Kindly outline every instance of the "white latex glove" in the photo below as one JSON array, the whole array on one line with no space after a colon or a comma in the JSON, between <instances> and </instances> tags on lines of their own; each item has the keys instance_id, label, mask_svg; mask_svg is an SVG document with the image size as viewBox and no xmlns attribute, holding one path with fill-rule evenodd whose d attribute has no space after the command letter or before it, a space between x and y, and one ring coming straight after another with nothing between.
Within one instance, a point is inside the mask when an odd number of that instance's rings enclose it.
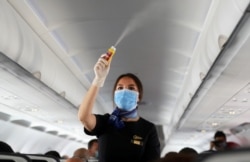
<instances>
[{"instance_id":1,"label":"white latex glove","mask_svg":"<svg viewBox=\"0 0 250 162\"><path fill-rule=\"evenodd\" d=\"M95 77L92 83L94 85L98 87L102 87L104 84L106 78L108 74L110 67L110 62L105 59L105 58L107 55L108 54L103 54L98 60L94 67Z\"/></svg>"}]
</instances>

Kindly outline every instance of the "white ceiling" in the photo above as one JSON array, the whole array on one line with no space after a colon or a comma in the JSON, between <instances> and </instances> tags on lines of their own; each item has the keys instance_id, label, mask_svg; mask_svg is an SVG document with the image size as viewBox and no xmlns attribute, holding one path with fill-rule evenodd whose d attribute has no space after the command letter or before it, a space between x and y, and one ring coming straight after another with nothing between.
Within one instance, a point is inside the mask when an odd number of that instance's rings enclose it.
<instances>
[{"instance_id":1,"label":"white ceiling","mask_svg":"<svg viewBox=\"0 0 250 162\"><path fill-rule=\"evenodd\" d=\"M188 0L184 1L176 0L136 0L117 1L113 0L102 1L92 0L7 0L0 2L0 9L2 13L0 19L1 26L0 35L0 49L4 54L24 68L20 75L14 73L20 68L16 64L11 76L3 67L1 71L0 102L4 108L3 112L12 115L6 120L11 122L23 120L28 121L27 127L34 127L38 126L45 127L44 132L55 131L57 135L66 135L80 141L85 142L90 138L82 133L82 127L77 119L77 109L94 76L93 67L99 56L107 50L110 46L115 45L118 50L112 61L110 73L101 91L94 109L96 113L112 112L112 87L117 76L122 73L131 72L137 74L141 79L145 89L143 103L140 107L140 115L158 125L159 132L163 132L161 139L164 144L168 144L164 151L175 149L184 145L192 145L198 148L206 141L217 128L228 129L247 120L246 113L250 106L248 102L240 102L244 99L250 99L248 93L244 94L244 88L248 89L250 80L247 70L248 64L248 34L244 33L245 41L238 51L232 62L226 58L228 67L222 62L217 66L226 68L222 75L216 77L216 70L210 78L213 82L213 86L208 84L203 87L204 94L196 96L196 104L190 104L190 102L221 50L218 43L219 37L229 38L248 5L249 0ZM21 77L26 70L32 74L38 74L42 83L46 84L45 88L35 81L30 82L22 78L28 78L32 76ZM194 138L203 137L207 139L194 142ZM200 134L200 130L206 130L208 133ZM231 117L228 112L238 114ZM51 95L55 95L58 99L52 99ZM191 138L183 144L183 139ZM217 117L222 113L225 118ZM218 122L216 126L211 126L214 122ZM183 120L179 121L184 112ZM242 66L243 64L246 68L237 68ZM63 97L68 101L61 101ZM237 104L237 110L233 109ZM35 109L26 110L31 107ZM239 39L244 36L238 36Z\"/></svg>"}]
</instances>

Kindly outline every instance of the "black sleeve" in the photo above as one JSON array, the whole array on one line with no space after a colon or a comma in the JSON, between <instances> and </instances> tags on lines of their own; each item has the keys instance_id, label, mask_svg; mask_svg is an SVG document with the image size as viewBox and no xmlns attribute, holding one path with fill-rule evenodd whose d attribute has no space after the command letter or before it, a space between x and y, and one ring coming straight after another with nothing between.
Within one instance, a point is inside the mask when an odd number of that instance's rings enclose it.
<instances>
[{"instance_id":1,"label":"black sleeve","mask_svg":"<svg viewBox=\"0 0 250 162\"><path fill-rule=\"evenodd\" d=\"M149 135L148 140L145 147L145 151L143 159L145 159L142 161L148 162L159 159L160 157L160 144L157 132L155 127L154 124L151 130Z\"/></svg>"},{"instance_id":2,"label":"black sleeve","mask_svg":"<svg viewBox=\"0 0 250 162\"><path fill-rule=\"evenodd\" d=\"M84 127L84 132L88 135L96 136L98 137L104 132L107 127L108 121L110 115L108 114L103 115L95 114L96 120L96 125L93 130L89 131Z\"/></svg>"}]
</instances>

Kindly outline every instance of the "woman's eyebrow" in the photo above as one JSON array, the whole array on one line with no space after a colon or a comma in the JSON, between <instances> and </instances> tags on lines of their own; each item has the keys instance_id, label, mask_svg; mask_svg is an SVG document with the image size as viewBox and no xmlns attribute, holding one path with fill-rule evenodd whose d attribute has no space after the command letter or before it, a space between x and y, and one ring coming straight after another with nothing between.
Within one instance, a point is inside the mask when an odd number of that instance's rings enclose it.
<instances>
[{"instance_id":1,"label":"woman's eyebrow","mask_svg":"<svg viewBox=\"0 0 250 162\"><path fill-rule=\"evenodd\" d=\"M129 84L128 87L135 87L136 85L132 83L133 84ZM126 86L123 84L117 84L117 86Z\"/></svg>"}]
</instances>

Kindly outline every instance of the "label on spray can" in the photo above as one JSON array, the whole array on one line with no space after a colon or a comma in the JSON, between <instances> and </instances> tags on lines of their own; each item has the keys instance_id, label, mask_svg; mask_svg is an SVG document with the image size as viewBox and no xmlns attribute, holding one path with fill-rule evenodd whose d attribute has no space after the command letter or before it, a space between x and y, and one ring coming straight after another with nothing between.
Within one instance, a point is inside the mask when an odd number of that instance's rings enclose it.
<instances>
[{"instance_id":1,"label":"label on spray can","mask_svg":"<svg viewBox=\"0 0 250 162\"><path fill-rule=\"evenodd\" d=\"M108 50L106 54L108 54L103 58L110 62L112 58L116 51L116 48L113 46L111 46Z\"/></svg>"}]
</instances>

